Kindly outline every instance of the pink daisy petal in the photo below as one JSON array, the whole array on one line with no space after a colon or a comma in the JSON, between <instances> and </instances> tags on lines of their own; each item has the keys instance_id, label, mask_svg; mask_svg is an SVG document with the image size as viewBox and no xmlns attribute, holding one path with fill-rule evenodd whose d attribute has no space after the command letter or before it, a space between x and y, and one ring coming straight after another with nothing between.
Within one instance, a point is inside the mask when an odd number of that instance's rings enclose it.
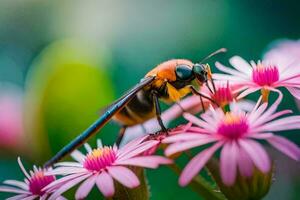
<instances>
[{"instance_id":1,"label":"pink daisy petal","mask_svg":"<svg viewBox=\"0 0 300 200\"><path fill-rule=\"evenodd\" d=\"M274 136L266 140L271 144L271 145L277 149L291 158L297 161L299 161L300 159L300 148L294 143L283 137L279 136Z\"/></svg>"},{"instance_id":2,"label":"pink daisy petal","mask_svg":"<svg viewBox=\"0 0 300 200\"><path fill-rule=\"evenodd\" d=\"M58 197L63 193L73 187L79 183L92 175L93 174L88 174L81 176L73 179L67 182L58 189L50 196L49 200L54 200L58 198L56 197Z\"/></svg>"},{"instance_id":3,"label":"pink daisy petal","mask_svg":"<svg viewBox=\"0 0 300 200\"><path fill-rule=\"evenodd\" d=\"M179 179L179 184L182 186L186 186L192 180L194 176L196 176L199 172L204 166L207 162L217 150L217 149L221 147L223 143L222 142L218 142L211 147L203 151L198 154L192 159L190 161L186 166L182 172Z\"/></svg>"},{"instance_id":4,"label":"pink daisy petal","mask_svg":"<svg viewBox=\"0 0 300 200\"><path fill-rule=\"evenodd\" d=\"M209 131L213 132L215 131L215 127L214 127L210 124L196 117L195 116L188 113L184 113L183 115L185 119L193 123L194 124L200 126L198 127L203 127L203 128L208 130Z\"/></svg>"},{"instance_id":5,"label":"pink daisy petal","mask_svg":"<svg viewBox=\"0 0 300 200\"><path fill-rule=\"evenodd\" d=\"M299 100L300 100L300 89L294 88L296 87L287 87L288 91L296 98Z\"/></svg>"},{"instance_id":6,"label":"pink daisy petal","mask_svg":"<svg viewBox=\"0 0 300 200\"><path fill-rule=\"evenodd\" d=\"M24 190L29 190L29 186L23 182L15 180L7 180L2 183L9 185L16 186Z\"/></svg>"},{"instance_id":7,"label":"pink daisy petal","mask_svg":"<svg viewBox=\"0 0 300 200\"><path fill-rule=\"evenodd\" d=\"M30 192L25 190L17 189L13 187L4 186L0 186L0 192L7 192L21 194L31 194Z\"/></svg>"},{"instance_id":8,"label":"pink daisy petal","mask_svg":"<svg viewBox=\"0 0 300 200\"><path fill-rule=\"evenodd\" d=\"M31 195L33 196L29 196L22 199L23 200L33 200L39 197L38 195Z\"/></svg>"},{"instance_id":9,"label":"pink daisy petal","mask_svg":"<svg viewBox=\"0 0 300 200\"><path fill-rule=\"evenodd\" d=\"M169 136L161 141L163 142L161 143L171 143L183 141L199 139L208 138L206 137L208 136L197 133L193 133L185 132L187 133L178 134L173 136Z\"/></svg>"},{"instance_id":10,"label":"pink daisy petal","mask_svg":"<svg viewBox=\"0 0 300 200\"><path fill-rule=\"evenodd\" d=\"M126 160L120 161L118 161L114 164L119 165L126 165L135 166L151 168L156 168L161 164L171 164L172 162L173 161L169 159L161 156L152 155L154 156L146 156L140 157L130 158Z\"/></svg>"},{"instance_id":11,"label":"pink daisy petal","mask_svg":"<svg viewBox=\"0 0 300 200\"><path fill-rule=\"evenodd\" d=\"M19 156L17 159L19 166L21 169L23 173L26 177L28 179L30 179L30 175L28 174L21 161L21 159Z\"/></svg>"},{"instance_id":12,"label":"pink daisy petal","mask_svg":"<svg viewBox=\"0 0 300 200\"><path fill-rule=\"evenodd\" d=\"M97 175L94 175L90 177L83 182L79 187L76 192L75 197L77 199L85 199L90 192L94 185L95 185L96 181Z\"/></svg>"},{"instance_id":13,"label":"pink daisy petal","mask_svg":"<svg viewBox=\"0 0 300 200\"><path fill-rule=\"evenodd\" d=\"M248 95L257 91L261 88L257 87L252 87L254 88L249 88L245 90L240 94L238 96L236 99L241 99Z\"/></svg>"},{"instance_id":14,"label":"pink daisy petal","mask_svg":"<svg viewBox=\"0 0 300 200\"><path fill-rule=\"evenodd\" d=\"M10 197L5 200L22 200L28 196L27 194L20 194L22 195L18 195L11 197Z\"/></svg>"},{"instance_id":15,"label":"pink daisy petal","mask_svg":"<svg viewBox=\"0 0 300 200\"><path fill-rule=\"evenodd\" d=\"M220 162L221 176L224 183L225 184L229 186L233 185L235 181L236 177L237 167L237 158L239 153L239 149L236 143L234 142L226 143L225 143L222 149L220 157Z\"/></svg>"},{"instance_id":16,"label":"pink daisy petal","mask_svg":"<svg viewBox=\"0 0 300 200\"><path fill-rule=\"evenodd\" d=\"M59 166L70 167L77 167L82 168L83 165L81 163L75 162L58 162L60 163L56 163L55 166L55 167Z\"/></svg>"},{"instance_id":17,"label":"pink daisy petal","mask_svg":"<svg viewBox=\"0 0 300 200\"><path fill-rule=\"evenodd\" d=\"M208 138L199 139L191 141L182 142L174 143L168 146L166 150L165 151L165 155L168 156L172 155L178 152L180 152L196 147L210 143L214 142L218 139L211 137L206 137Z\"/></svg>"},{"instance_id":18,"label":"pink daisy petal","mask_svg":"<svg viewBox=\"0 0 300 200\"><path fill-rule=\"evenodd\" d=\"M218 70L219 68L219 70L229 74L234 75L234 76L243 78L247 80L249 78L249 74L241 73L244 71L238 71L227 67L218 62L216 62L215 65Z\"/></svg>"},{"instance_id":19,"label":"pink daisy petal","mask_svg":"<svg viewBox=\"0 0 300 200\"><path fill-rule=\"evenodd\" d=\"M258 139L265 139L263 140L270 138L274 136L274 134L272 133L260 133L258 134L249 134L248 136L249 138Z\"/></svg>"},{"instance_id":20,"label":"pink daisy petal","mask_svg":"<svg viewBox=\"0 0 300 200\"><path fill-rule=\"evenodd\" d=\"M141 137L140 137L132 140L125 145L120 149L119 148L118 155L119 156L126 155L128 153L133 150L137 148L139 144L141 144L148 136L149 135Z\"/></svg>"},{"instance_id":21,"label":"pink daisy petal","mask_svg":"<svg viewBox=\"0 0 300 200\"><path fill-rule=\"evenodd\" d=\"M243 148L239 148L239 156L237 157L238 159L238 164L239 172L240 172L242 176L249 177L251 177L253 173L254 166L252 161L248 154L247 154Z\"/></svg>"},{"instance_id":22,"label":"pink daisy petal","mask_svg":"<svg viewBox=\"0 0 300 200\"><path fill-rule=\"evenodd\" d=\"M67 182L69 182L69 181L85 175L86 175L86 173L82 173L80 174L76 174L68 175L56 180L49 184L45 187L44 186L43 191L50 191L54 188L55 189L57 185L62 185Z\"/></svg>"},{"instance_id":23,"label":"pink daisy petal","mask_svg":"<svg viewBox=\"0 0 300 200\"><path fill-rule=\"evenodd\" d=\"M71 154L71 156L72 158L80 163L83 163L85 159L85 157L80 151L76 150L74 150Z\"/></svg>"},{"instance_id":24,"label":"pink daisy petal","mask_svg":"<svg viewBox=\"0 0 300 200\"><path fill-rule=\"evenodd\" d=\"M236 69L241 72L245 74L250 75L252 74L252 68L250 64L240 57L238 56L233 56L233 57L229 59L229 63Z\"/></svg>"},{"instance_id":25,"label":"pink daisy petal","mask_svg":"<svg viewBox=\"0 0 300 200\"><path fill-rule=\"evenodd\" d=\"M114 183L112 178L107 172L103 171L103 172L99 174L96 180L96 182L97 186L102 193L105 197L112 197L114 195L115 191Z\"/></svg>"},{"instance_id":26,"label":"pink daisy petal","mask_svg":"<svg viewBox=\"0 0 300 200\"><path fill-rule=\"evenodd\" d=\"M138 186L139 186L140 183L138 178L137 177L132 171L125 167L121 166L114 166L112 167L108 167L108 173L115 179L123 185L129 188L134 188Z\"/></svg>"},{"instance_id":27,"label":"pink daisy petal","mask_svg":"<svg viewBox=\"0 0 300 200\"><path fill-rule=\"evenodd\" d=\"M243 139L239 140L239 143L241 147L242 148L246 151L254 163L262 172L266 173L270 171L271 166L269 157L263 147L258 143L253 140L250 140Z\"/></svg>"},{"instance_id":28,"label":"pink daisy petal","mask_svg":"<svg viewBox=\"0 0 300 200\"><path fill-rule=\"evenodd\" d=\"M153 147L159 143L159 141L153 140L149 141L144 142L135 149L127 153L126 155L122 154L123 155L118 155L118 159L121 160L127 159L138 155Z\"/></svg>"}]
</instances>

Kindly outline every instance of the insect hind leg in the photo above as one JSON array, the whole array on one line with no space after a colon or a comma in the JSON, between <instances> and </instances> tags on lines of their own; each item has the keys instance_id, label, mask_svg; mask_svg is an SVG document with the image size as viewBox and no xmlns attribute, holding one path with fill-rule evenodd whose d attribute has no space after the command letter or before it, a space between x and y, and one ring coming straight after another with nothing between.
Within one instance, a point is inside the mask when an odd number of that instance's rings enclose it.
<instances>
[{"instance_id":1,"label":"insect hind leg","mask_svg":"<svg viewBox=\"0 0 300 200\"><path fill-rule=\"evenodd\" d=\"M154 92L152 93L155 106L156 114L157 119L160 126L163 132L166 132L164 133L168 134L168 130L167 129L164 125L161 117L161 110L158 98L156 93Z\"/></svg>"},{"instance_id":2,"label":"insect hind leg","mask_svg":"<svg viewBox=\"0 0 300 200\"><path fill-rule=\"evenodd\" d=\"M120 144L124 136L127 126L122 126L119 132L119 134L116 140L116 145L119 146L120 146Z\"/></svg>"}]
</instances>

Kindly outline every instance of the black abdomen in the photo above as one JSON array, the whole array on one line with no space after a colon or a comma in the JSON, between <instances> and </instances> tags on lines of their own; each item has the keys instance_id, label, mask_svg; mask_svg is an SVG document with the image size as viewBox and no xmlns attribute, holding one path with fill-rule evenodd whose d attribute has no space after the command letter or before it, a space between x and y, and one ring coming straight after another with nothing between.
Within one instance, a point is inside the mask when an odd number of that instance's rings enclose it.
<instances>
[{"instance_id":1,"label":"black abdomen","mask_svg":"<svg viewBox=\"0 0 300 200\"><path fill-rule=\"evenodd\" d=\"M151 90L142 90L137 93L137 94L121 111L114 116L114 119L123 125L130 126L137 124L142 123L155 116L155 109L154 104L151 93Z\"/></svg>"}]
</instances>

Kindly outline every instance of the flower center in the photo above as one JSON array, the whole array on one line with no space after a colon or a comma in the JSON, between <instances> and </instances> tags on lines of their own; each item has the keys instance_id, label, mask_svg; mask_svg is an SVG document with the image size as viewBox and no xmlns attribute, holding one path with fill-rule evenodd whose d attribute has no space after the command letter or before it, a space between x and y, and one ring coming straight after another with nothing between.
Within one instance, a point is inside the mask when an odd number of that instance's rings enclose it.
<instances>
[{"instance_id":1,"label":"flower center","mask_svg":"<svg viewBox=\"0 0 300 200\"><path fill-rule=\"evenodd\" d=\"M261 63L259 63L253 68L252 75L252 80L256 83L261 86L270 86L275 82L279 80L279 72L277 67L275 66L265 66Z\"/></svg>"},{"instance_id":2,"label":"flower center","mask_svg":"<svg viewBox=\"0 0 300 200\"><path fill-rule=\"evenodd\" d=\"M248 125L246 119L244 115L240 115L238 116L228 112L225 116L223 120L219 125L218 130L217 129L218 134L225 137L229 139L237 139L242 137L248 130Z\"/></svg>"},{"instance_id":3,"label":"flower center","mask_svg":"<svg viewBox=\"0 0 300 200\"><path fill-rule=\"evenodd\" d=\"M84 167L89 170L92 171L99 171L112 164L116 159L116 154L114 150L110 147L104 146L103 148L99 148L95 149L86 156L84 163Z\"/></svg>"},{"instance_id":4,"label":"flower center","mask_svg":"<svg viewBox=\"0 0 300 200\"><path fill-rule=\"evenodd\" d=\"M55 176L49 175L44 175L44 171L40 170L35 172L34 173L29 180L29 191L33 194L41 196L46 192L41 190L43 189L43 188L55 180Z\"/></svg>"},{"instance_id":5,"label":"flower center","mask_svg":"<svg viewBox=\"0 0 300 200\"><path fill-rule=\"evenodd\" d=\"M222 107L226 106L228 104L233 101L233 97L232 92L229 86L230 85L225 85L227 86L222 86L218 87L216 91L213 95L213 99L217 102L216 103Z\"/></svg>"}]
</instances>

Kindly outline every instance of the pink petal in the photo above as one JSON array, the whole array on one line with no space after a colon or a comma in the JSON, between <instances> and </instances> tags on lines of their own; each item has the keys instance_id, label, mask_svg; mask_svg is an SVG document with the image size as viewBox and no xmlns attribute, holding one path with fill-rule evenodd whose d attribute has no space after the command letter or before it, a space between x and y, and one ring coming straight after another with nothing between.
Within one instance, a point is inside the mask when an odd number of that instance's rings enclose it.
<instances>
[{"instance_id":1,"label":"pink petal","mask_svg":"<svg viewBox=\"0 0 300 200\"><path fill-rule=\"evenodd\" d=\"M243 71L238 71L225 66L218 62L215 63L216 68L223 72L228 73L226 74L230 74L234 76L239 77L246 79L250 78L249 77L249 75L244 73L241 72Z\"/></svg>"},{"instance_id":2,"label":"pink petal","mask_svg":"<svg viewBox=\"0 0 300 200\"><path fill-rule=\"evenodd\" d=\"M215 130L216 128L211 124L207 122L200 119L193 115L188 113L184 113L183 116L185 119L189 121L198 126L208 130L208 131L215 132Z\"/></svg>"},{"instance_id":3,"label":"pink petal","mask_svg":"<svg viewBox=\"0 0 300 200\"><path fill-rule=\"evenodd\" d=\"M217 150L217 149L221 147L223 143L219 142L218 142L211 147L199 153L193 158L190 161L186 166L182 172L179 179L179 184L182 186L186 186L192 180L194 176L196 176L199 172L204 166L207 162Z\"/></svg>"},{"instance_id":4,"label":"pink petal","mask_svg":"<svg viewBox=\"0 0 300 200\"><path fill-rule=\"evenodd\" d=\"M82 173L78 174L74 174L65 176L52 182L42 189L44 191L50 191L54 189L58 186L62 185L67 182L69 182L69 181L85 175L87 174L85 173Z\"/></svg>"},{"instance_id":5,"label":"pink petal","mask_svg":"<svg viewBox=\"0 0 300 200\"><path fill-rule=\"evenodd\" d=\"M243 83L247 83L249 82L248 78L247 81L245 78L236 76L229 75L225 74L217 73L213 73L212 75L213 79L224 81L230 81L232 83L239 83L239 84Z\"/></svg>"},{"instance_id":6,"label":"pink petal","mask_svg":"<svg viewBox=\"0 0 300 200\"><path fill-rule=\"evenodd\" d=\"M130 152L129 152L126 154L118 155L118 159L122 160L130 158L138 155L144 152L153 147L159 143L159 141L153 140L149 141L144 142L138 146L138 147Z\"/></svg>"},{"instance_id":7,"label":"pink petal","mask_svg":"<svg viewBox=\"0 0 300 200\"><path fill-rule=\"evenodd\" d=\"M120 161L116 161L115 165L127 165L143 167L152 168L156 168L161 164L171 164L172 162L173 161L169 159L161 156L152 155L154 156L146 156L140 157L130 158L126 160Z\"/></svg>"},{"instance_id":8,"label":"pink petal","mask_svg":"<svg viewBox=\"0 0 300 200\"><path fill-rule=\"evenodd\" d=\"M33 200L39 197L37 196L39 195L33 195L26 197L21 200Z\"/></svg>"},{"instance_id":9,"label":"pink petal","mask_svg":"<svg viewBox=\"0 0 300 200\"><path fill-rule=\"evenodd\" d=\"M269 157L263 147L259 143L249 139L245 139L243 140L239 140L239 143L241 147L242 148L246 151L254 163L261 171L265 173L270 171L271 166Z\"/></svg>"},{"instance_id":10,"label":"pink petal","mask_svg":"<svg viewBox=\"0 0 300 200\"><path fill-rule=\"evenodd\" d=\"M56 197L58 197L63 193L76 185L85 179L91 176L93 174L88 174L81 176L71 180L67 182L63 185L50 196L49 200L54 200L58 198Z\"/></svg>"},{"instance_id":11,"label":"pink petal","mask_svg":"<svg viewBox=\"0 0 300 200\"><path fill-rule=\"evenodd\" d=\"M7 180L3 182L5 184L19 187L20 188L25 190L29 190L29 186L23 182L15 180Z\"/></svg>"},{"instance_id":12,"label":"pink petal","mask_svg":"<svg viewBox=\"0 0 300 200\"><path fill-rule=\"evenodd\" d=\"M97 175L94 175L84 181L79 187L76 192L75 197L77 199L85 199L93 187L96 181Z\"/></svg>"},{"instance_id":13,"label":"pink petal","mask_svg":"<svg viewBox=\"0 0 300 200\"><path fill-rule=\"evenodd\" d=\"M30 179L30 176L27 172L23 165L20 157L18 157L17 160L20 167L23 173L26 177L28 179Z\"/></svg>"},{"instance_id":14,"label":"pink petal","mask_svg":"<svg viewBox=\"0 0 300 200\"><path fill-rule=\"evenodd\" d=\"M74 150L71 154L71 156L72 158L80 163L83 163L85 159L85 155L83 154L78 150Z\"/></svg>"},{"instance_id":15,"label":"pink petal","mask_svg":"<svg viewBox=\"0 0 300 200\"><path fill-rule=\"evenodd\" d=\"M163 142L161 143L172 143L182 141L189 140L200 139L204 137L208 137L205 135L204 135L197 133L180 133L182 134L172 135L174 136L169 136L161 141Z\"/></svg>"},{"instance_id":16,"label":"pink petal","mask_svg":"<svg viewBox=\"0 0 300 200\"><path fill-rule=\"evenodd\" d=\"M264 140L272 137L275 135L272 133L258 133L254 134L251 134L247 135L247 137L257 139L263 139Z\"/></svg>"},{"instance_id":17,"label":"pink petal","mask_svg":"<svg viewBox=\"0 0 300 200\"><path fill-rule=\"evenodd\" d=\"M98 175L96 182L97 186L102 193L105 197L111 197L113 196L115 192L114 183L112 177L106 172L104 171Z\"/></svg>"},{"instance_id":18,"label":"pink petal","mask_svg":"<svg viewBox=\"0 0 300 200\"><path fill-rule=\"evenodd\" d=\"M140 144L149 136L147 135L148 136L139 137L132 140L125 145L121 148L118 151L118 155L120 156L128 153L136 148Z\"/></svg>"},{"instance_id":19,"label":"pink petal","mask_svg":"<svg viewBox=\"0 0 300 200\"><path fill-rule=\"evenodd\" d=\"M165 155L168 156L175 154L175 153L180 152L196 147L201 146L212 142L216 142L214 141L218 140L212 137L206 137L208 138L199 139L192 141L180 142L169 145L165 151Z\"/></svg>"},{"instance_id":20,"label":"pink petal","mask_svg":"<svg viewBox=\"0 0 300 200\"><path fill-rule=\"evenodd\" d=\"M22 195L18 195L11 197L10 197L5 200L22 200L29 195L25 194L20 194Z\"/></svg>"},{"instance_id":21,"label":"pink petal","mask_svg":"<svg viewBox=\"0 0 300 200\"><path fill-rule=\"evenodd\" d=\"M237 99L241 99L250 94L255 92L261 88L258 87L252 87L254 88L249 88L244 91L240 94L239 95L237 98Z\"/></svg>"},{"instance_id":22,"label":"pink petal","mask_svg":"<svg viewBox=\"0 0 300 200\"><path fill-rule=\"evenodd\" d=\"M274 136L271 138L267 139L268 142L277 149L288 156L297 161L299 161L300 159L300 148L294 143L283 137L279 136Z\"/></svg>"},{"instance_id":23,"label":"pink petal","mask_svg":"<svg viewBox=\"0 0 300 200\"><path fill-rule=\"evenodd\" d=\"M72 167L77 167L81 168L84 166L80 163L76 162L58 162L60 163L56 163L55 165L57 168L57 166Z\"/></svg>"},{"instance_id":24,"label":"pink petal","mask_svg":"<svg viewBox=\"0 0 300 200\"><path fill-rule=\"evenodd\" d=\"M111 166L113 167L108 167L108 171L111 176L123 185L129 188L134 188L138 186L139 186L140 183L138 178L137 177L132 171L125 167L121 166Z\"/></svg>"},{"instance_id":25,"label":"pink petal","mask_svg":"<svg viewBox=\"0 0 300 200\"><path fill-rule=\"evenodd\" d=\"M299 100L300 100L300 90L296 88L292 87L287 87L288 91L296 98Z\"/></svg>"},{"instance_id":26,"label":"pink petal","mask_svg":"<svg viewBox=\"0 0 300 200\"><path fill-rule=\"evenodd\" d=\"M250 64L240 57L238 56L233 56L233 57L229 59L229 63L236 69L241 72L248 75L248 76L252 74L252 68Z\"/></svg>"},{"instance_id":27,"label":"pink petal","mask_svg":"<svg viewBox=\"0 0 300 200\"><path fill-rule=\"evenodd\" d=\"M32 194L28 191L19 189L12 187L4 186L0 186L0 192L6 192L20 194Z\"/></svg>"},{"instance_id":28,"label":"pink petal","mask_svg":"<svg viewBox=\"0 0 300 200\"><path fill-rule=\"evenodd\" d=\"M237 167L237 157L239 153L239 149L236 143L234 142L229 142L225 143L223 148L222 149L220 157L221 176L224 183L225 184L229 186L233 185L235 181L236 177Z\"/></svg>"},{"instance_id":29,"label":"pink petal","mask_svg":"<svg viewBox=\"0 0 300 200\"><path fill-rule=\"evenodd\" d=\"M242 176L247 177L251 177L253 173L254 166L252 161L248 154L247 154L243 148L239 148L238 162L239 172L240 172Z\"/></svg>"},{"instance_id":30,"label":"pink petal","mask_svg":"<svg viewBox=\"0 0 300 200\"><path fill-rule=\"evenodd\" d=\"M83 168L75 167L58 167L58 168L51 170L45 173L45 175L63 175L72 174L76 173L76 174L88 172L87 171L86 169L82 167Z\"/></svg>"}]
</instances>

